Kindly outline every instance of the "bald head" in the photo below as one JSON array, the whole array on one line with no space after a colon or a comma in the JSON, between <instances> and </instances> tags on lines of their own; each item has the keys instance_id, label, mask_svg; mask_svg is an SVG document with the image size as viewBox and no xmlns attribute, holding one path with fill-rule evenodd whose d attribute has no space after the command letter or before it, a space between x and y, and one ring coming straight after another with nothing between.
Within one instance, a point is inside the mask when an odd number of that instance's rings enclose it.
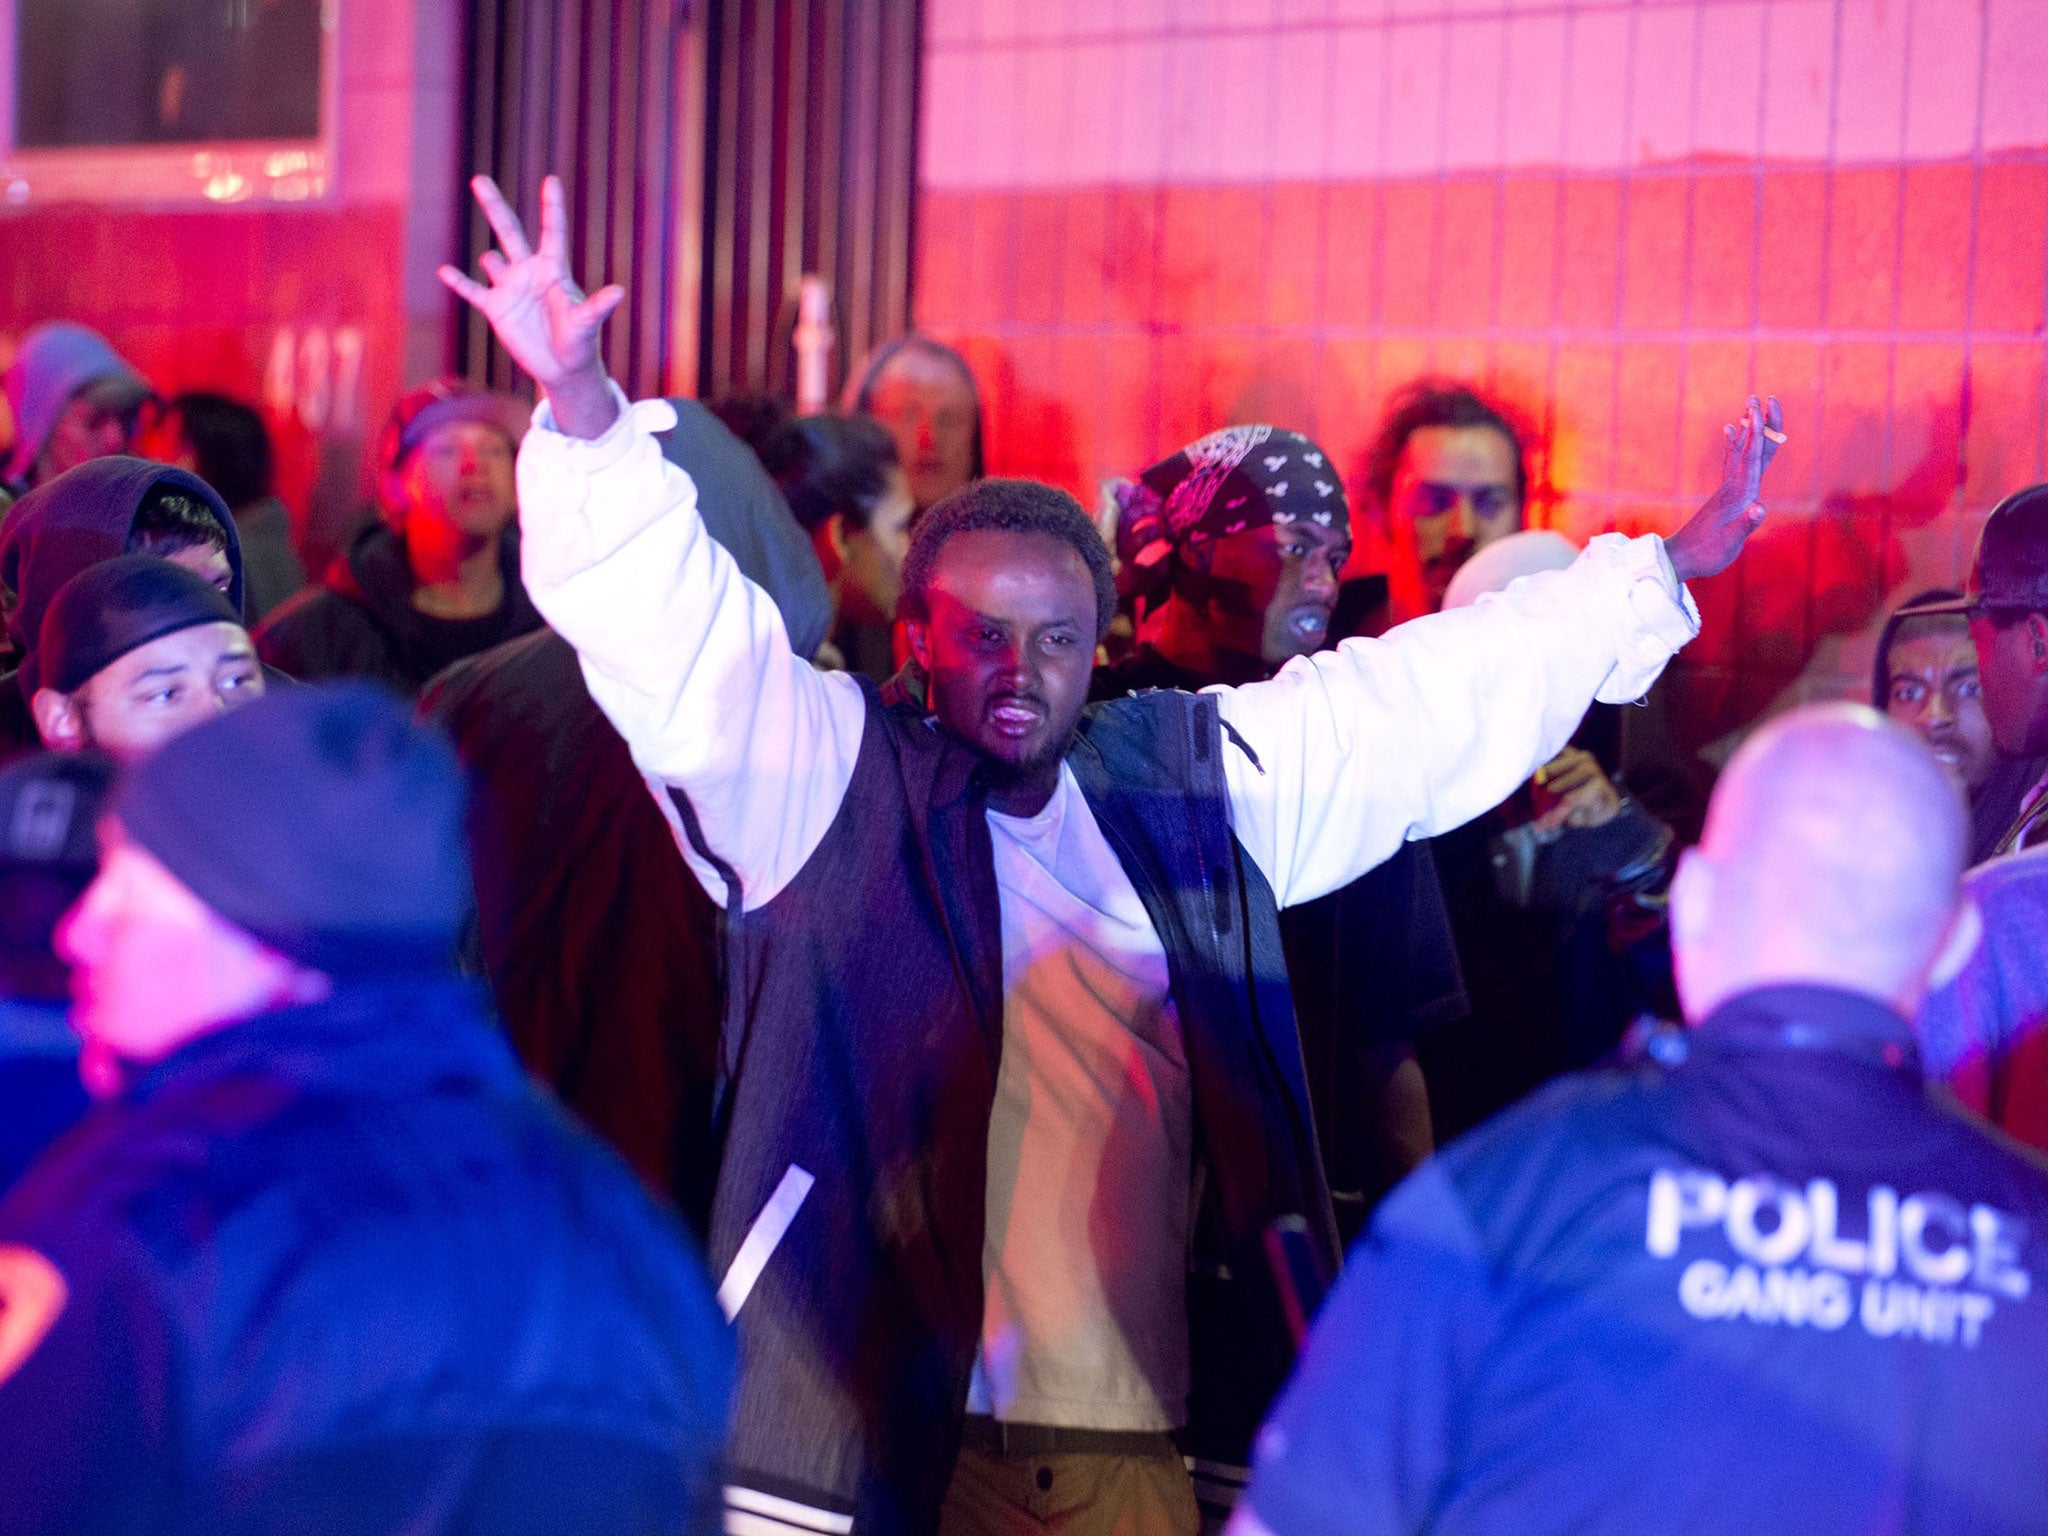
<instances>
[{"instance_id":1,"label":"bald head","mask_svg":"<svg viewBox=\"0 0 2048 1536\"><path fill-rule=\"evenodd\" d=\"M1922 742L1869 708L1846 704L1800 708L1759 731L1733 759L1714 794L1701 846L1687 855L1672 890L1672 928L1680 991L1688 1017L1698 1021L1735 994L1766 984L1807 983L1840 987L1878 998L1906 1015L1914 1011L1933 965L1954 931L1967 841L1967 815L1952 781Z\"/></svg>"}]
</instances>

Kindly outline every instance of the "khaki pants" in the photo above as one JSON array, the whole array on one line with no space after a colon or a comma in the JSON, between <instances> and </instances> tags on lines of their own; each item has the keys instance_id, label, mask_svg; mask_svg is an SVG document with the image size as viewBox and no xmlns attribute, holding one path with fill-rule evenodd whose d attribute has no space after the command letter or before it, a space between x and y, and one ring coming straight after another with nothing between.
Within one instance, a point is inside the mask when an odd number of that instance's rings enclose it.
<instances>
[{"instance_id":1,"label":"khaki pants","mask_svg":"<svg viewBox=\"0 0 2048 1536\"><path fill-rule=\"evenodd\" d=\"M1178 1455L1135 1456L1084 1454L1005 1457L963 1447L942 1507L938 1536L1195 1536L1201 1523L1189 1475Z\"/></svg>"}]
</instances>

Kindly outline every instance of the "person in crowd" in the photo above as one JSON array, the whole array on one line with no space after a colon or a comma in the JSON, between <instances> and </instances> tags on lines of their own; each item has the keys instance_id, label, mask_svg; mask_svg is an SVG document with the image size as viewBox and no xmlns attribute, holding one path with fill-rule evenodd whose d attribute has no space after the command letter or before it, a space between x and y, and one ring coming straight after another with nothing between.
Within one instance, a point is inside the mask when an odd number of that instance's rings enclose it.
<instances>
[{"instance_id":1,"label":"person in crowd","mask_svg":"<svg viewBox=\"0 0 2048 1536\"><path fill-rule=\"evenodd\" d=\"M1937 587L1914 595L1888 619L1877 646L1873 683L1874 705L1920 736L1956 778L1972 811L1972 866L1990 858L2018 814L2023 799L2048 769L2048 757L2008 758L1998 751L1984 707L1977 658L1966 615L1950 611L1917 617L1913 610L1955 604L1964 594Z\"/></svg>"},{"instance_id":2,"label":"person in crowd","mask_svg":"<svg viewBox=\"0 0 2048 1536\"><path fill-rule=\"evenodd\" d=\"M275 493L274 448L261 416L250 406L225 396L206 392L189 392L172 398L143 429L141 447L146 456L187 469L209 483L229 506L236 525L245 569L247 621L253 625L307 584L306 570L293 544L290 514Z\"/></svg>"},{"instance_id":3,"label":"person in crowd","mask_svg":"<svg viewBox=\"0 0 2048 1536\"><path fill-rule=\"evenodd\" d=\"M410 696L452 662L541 627L521 581L512 460L523 428L515 401L445 378L410 391L399 400L379 439L377 494L381 519L365 529L330 567L319 585L302 592L271 614L256 631L259 652L268 664L302 681L345 676L372 677Z\"/></svg>"},{"instance_id":4,"label":"person in crowd","mask_svg":"<svg viewBox=\"0 0 2048 1536\"><path fill-rule=\"evenodd\" d=\"M1877 650L1873 704L1922 740L1968 798L1977 795L1999 760L1984 708L1975 648L1964 615L1945 613L1917 619L1912 609L1960 600L1961 592L1934 588L1910 599L1885 627Z\"/></svg>"},{"instance_id":5,"label":"person in crowd","mask_svg":"<svg viewBox=\"0 0 2048 1536\"><path fill-rule=\"evenodd\" d=\"M58 930L59 951L72 963L82 1071L100 1105L0 1202L0 1531L485 1532L716 1530L715 1464L729 1388L731 1347L700 1263L680 1228L612 1154L524 1077L495 1027L480 991L449 965L466 903L460 771L445 742L374 684L287 689L189 731L122 776L102 824L99 874Z\"/></svg>"},{"instance_id":6,"label":"person in crowd","mask_svg":"<svg viewBox=\"0 0 2048 1536\"><path fill-rule=\"evenodd\" d=\"M1287 661L1326 646L1339 573L1351 550L1351 515L1340 477L1317 445L1302 435L1262 424L1214 432L1148 469L1135 481L1114 482L1121 587L1138 609L1137 645L1125 668L1136 687L1157 676L1233 683L1264 679Z\"/></svg>"},{"instance_id":7,"label":"person in crowd","mask_svg":"<svg viewBox=\"0 0 2048 1536\"><path fill-rule=\"evenodd\" d=\"M191 571L219 589L236 614L243 608L243 580L239 539L231 514L212 488L187 470L126 456L112 456L82 464L23 496L0 527L0 593L4 593L6 634L18 663L10 686L0 687L0 757L38 750L42 740L29 703L39 686L36 654L47 609L58 592L84 569L126 553L152 553Z\"/></svg>"},{"instance_id":8,"label":"person in crowd","mask_svg":"<svg viewBox=\"0 0 2048 1536\"><path fill-rule=\"evenodd\" d=\"M1950 1088L1961 1103L2027 1144L2048 1150L2048 966L2043 963L2041 937L2048 923L2048 778L2033 783L1965 885L1983 929L1980 944L1950 982L1931 991L1917 1022L1930 1074ZM1966 595L1902 608L1897 620L1918 627L1964 617L1975 647L1985 717L1997 751L2011 759L2048 757L2048 484L2020 489L1997 504L1984 525Z\"/></svg>"},{"instance_id":9,"label":"person in crowd","mask_svg":"<svg viewBox=\"0 0 2048 1536\"><path fill-rule=\"evenodd\" d=\"M1472 1005L1470 1017L1427 1042L1425 1068L1449 1134L1460 1133L1563 1070L1592 1064L1613 1049L1636 1017L1671 1014L1669 948L1660 905L1674 841L1672 830L1619 785L1606 767L1618 754L1616 711L1595 705L1568 745L1500 806L1434 840ZM1526 530L1492 541L1462 564L1445 589L1446 608L1468 607L1524 577L1570 567L1578 548L1554 530Z\"/></svg>"},{"instance_id":10,"label":"person in crowd","mask_svg":"<svg viewBox=\"0 0 2048 1536\"><path fill-rule=\"evenodd\" d=\"M266 680L249 636L224 594L193 572L152 554L124 555L88 568L61 588L45 613L37 654L37 687L29 702L43 745L59 752L96 751L127 765L157 750L168 740L219 713L262 697Z\"/></svg>"},{"instance_id":11,"label":"person in crowd","mask_svg":"<svg viewBox=\"0 0 2048 1536\"><path fill-rule=\"evenodd\" d=\"M55 925L91 881L99 863L94 830L112 778L112 764L96 754L42 754L0 767L0 1197L45 1148L84 1114L88 1103L78 1071L78 1038L69 1023L69 970L54 948Z\"/></svg>"},{"instance_id":12,"label":"person in crowd","mask_svg":"<svg viewBox=\"0 0 2048 1536\"><path fill-rule=\"evenodd\" d=\"M573 648L545 628L457 663L428 684L420 708L447 727L478 791L472 814L478 961L493 988L507 1033L526 1064L701 1228L709 1209L712 1172L711 1104L721 1012L716 908L687 868L622 739L591 698ZM702 489L705 525L745 577L773 598L794 644L816 650L829 631L830 602L809 545L756 456L698 402L677 399L675 426L657 439L662 452Z\"/></svg>"},{"instance_id":13,"label":"person in crowd","mask_svg":"<svg viewBox=\"0 0 2048 1536\"><path fill-rule=\"evenodd\" d=\"M705 531L696 487L663 458L650 433L675 419L660 401L629 405L604 373L596 335L624 290L584 295L568 273L565 195L554 177L543 183L538 249L490 180L472 182L499 241L484 282L441 268L545 394L519 465L530 587L652 785L692 868L727 913L728 1007L711 1256L744 1358L724 1474L730 1518L798 1531L1194 1530L1198 1514L1182 1448L1207 1465L1243 1464L1245 1434L1290 1365L1293 1341L1265 1265L1276 1222L1334 1269L1336 1242L1283 975L1276 910L1348 884L1400 845L1483 811L1554 753L1594 697L1633 698L1698 627L1682 583L1726 568L1764 515L1756 499L1778 413L1755 402L1728 435L1725 483L1671 539L1602 540L1577 565L1491 603L1297 663L1270 681L1198 695L1163 690L1086 709L1094 649L1117 606L1108 550L1073 498L1029 481L986 481L953 495L916 524L901 601L916 669L896 698L793 655L773 606Z\"/></svg>"},{"instance_id":14,"label":"person in crowd","mask_svg":"<svg viewBox=\"0 0 2048 1536\"><path fill-rule=\"evenodd\" d=\"M1764 728L1736 755L1713 797L1703 844L1686 855L1671 896L1687 1030L1667 1030L1635 1066L1565 1080L1426 1164L1384 1203L1319 1319L1297 1375L1267 1426L1235 1536L1445 1530L1486 1533L1797 1530L1817 1533L2038 1531L2048 1472L2048 1288L2048 1172L1929 1095L1908 1024L1928 980L1964 930L1959 886L1968 824L1947 772L1912 735L1860 704L1800 709Z\"/></svg>"},{"instance_id":15,"label":"person in crowd","mask_svg":"<svg viewBox=\"0 0 2048 1536\"><path fill-rule=\"evenodd\" d=\"M759 448L764 465L774 477L799 525L809 534L832 597L835 620L830 644L840 664L882 683L897 669L894 635L902 573L914 505L893 439L880 424L868 416L817 415L786 420Z\"/></svg>"},{"instance_id":16,"label":"person in crowd","mask_svg":"<svg viewBox=\"0 0 2048 1536\"><path fill-rule=\"evenodd\" d=\"M926 336L911 332L877 348L849 380L844 409L875 416L892 434L918 515L964 486L984 476L983 415L979 389L970 365L957 350Z\"/></svg>"},{"instance_id":17,"label":"person in crowd","mask_svg":"<svg viewBox=\"0 0 2048 1536\"><path fill-rule=\"evenodd\" d=\"M77 323L60 321L34 326L25 334L4 377L4 389L13 420L14 437L6 459L5 480L17 490L31 489L87 460L126 453L150 389L141 375L96 332Z\"/></svg>"},{"instance_id":18,"label":"person in crowd","mask_svg":"<svg viewBox=\"0 0 2048 1536\"><path fill-rule=\"evenodd\" d=\"M1097 670L1090 697L1100 701L1160 687L1189 689L1270 679L1286 662L1324 647L1351 538L1350 504L1319 445L1295 432L1256 424L1223 429L1169 456L1131 481L1113 482L1120 593L1139 611L1138 645L1125 659ZM1348 1243L1373 1202L1430 1151L1433 1140L1428 1097L1411 1042L1424 1031L1465 1014L1467 1001L1441 889L1427 843L1404 843L1384 862L1338 892L1285 910L1281 929L1310 1091L1341 1235Z\"/></svg>"},{"instance_id":19,"label":"person in crowd","mask_svg":"<svg viewBox=\"0 0 2048 1536\"><path fill-rule=\"evenodd\" d=\"M1528 432L1508 407L1460 381L1424 379L1397 393L1367 455L1366 478L1369 496L1382 517L1391 549L1385 610L1342 622L1354 605L1349 594L1371 578L1347 580L1338 633L1380 633L1389 623L1440 610L1456 572L1481 549L1524 530L1533 486ZM1623 723L1611 716L1593 732L1602 772L1626 771L1633 793L1685 842L1696 839L1713 775L1709 767L1672 747L1666 689L1658 688Z\"/></svg>"}]
</instances>

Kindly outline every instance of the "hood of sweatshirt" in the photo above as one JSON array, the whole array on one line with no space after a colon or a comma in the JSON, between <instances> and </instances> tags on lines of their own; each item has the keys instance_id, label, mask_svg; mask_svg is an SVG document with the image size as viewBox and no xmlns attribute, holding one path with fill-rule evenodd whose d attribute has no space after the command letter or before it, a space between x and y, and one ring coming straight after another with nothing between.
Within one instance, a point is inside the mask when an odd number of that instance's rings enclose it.
<instances>
[{"instance_id":1,"label":"hood of sweatshirt","mask_svg":"<svg viewBox=\"0 0 2048 1536\"><path fill-rule=\"evenodd\" d=\"M223 529L232 579L226 596L238 612L244 611L244 581L239 537L231 514L216 492L199 477L181 468L127 456L111 456L82 463L20 498L0 524L0 586L15 599L6 616L6 630L23 662L24 690L33 691L31 662L45 611L59 589L74 576L96 564L128 552L135 517L150 494L161 487L185 492L205 507Z\"/></svg>"}]
</instances>

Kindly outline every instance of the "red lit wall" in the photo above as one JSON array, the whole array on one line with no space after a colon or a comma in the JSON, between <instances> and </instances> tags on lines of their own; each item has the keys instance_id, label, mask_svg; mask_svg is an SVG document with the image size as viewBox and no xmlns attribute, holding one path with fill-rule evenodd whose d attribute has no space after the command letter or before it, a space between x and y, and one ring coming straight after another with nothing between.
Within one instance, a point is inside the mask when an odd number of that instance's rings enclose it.
<instances>
[{"instance_id":1,"label":"red lit wall","mask_svg":"<svg viewBox=\"0 0 2048 1536\"><path fill-rule=\"evenodd\" d=\"M1983 513L2008 490L2043 478L2044 276L2048 271L2048 15L2037 0L1798 0L1617 4L1578 0L929 0L915 309L920 325L963 346L983 372L994 470L1048 477L1084 495L1219 424L1263 418L1311 432L1346 466L1356 505L1360 459L1389 391L1426 371L1479 379L1538 424L1548 491L1538 517L1575 534L1665 527L1710 487L1723 423L1752 388L1784 397L1789 438L1767 497L1775 518L1738 572L1699 589L1708 623L1681 680L1698 739L1713 739L1772 701L1866 688L1874 616L1911 589L1961 578Z\"/></svg>"},{"instance_id":2,"label":"red lit wall","mask_svg":"<svg viewBox=\"0 0 2048 1536\"><path fill-rule=\"evenodd\" d=\"M0 208L0 363L29 324L52 318L78 319L99 329L166 394L189 388L217 389L261 404L279 445L281 490L314 554L331 547L363 507L362 454L401 386L440 367L446 307L431 269L454 239L453 138L457 108L456 8L439 0L344 0L338 7L337 183L332 195L314 204L261 207L249 203L175 208L87 202Z\"/></svg>"}]
</instances>

